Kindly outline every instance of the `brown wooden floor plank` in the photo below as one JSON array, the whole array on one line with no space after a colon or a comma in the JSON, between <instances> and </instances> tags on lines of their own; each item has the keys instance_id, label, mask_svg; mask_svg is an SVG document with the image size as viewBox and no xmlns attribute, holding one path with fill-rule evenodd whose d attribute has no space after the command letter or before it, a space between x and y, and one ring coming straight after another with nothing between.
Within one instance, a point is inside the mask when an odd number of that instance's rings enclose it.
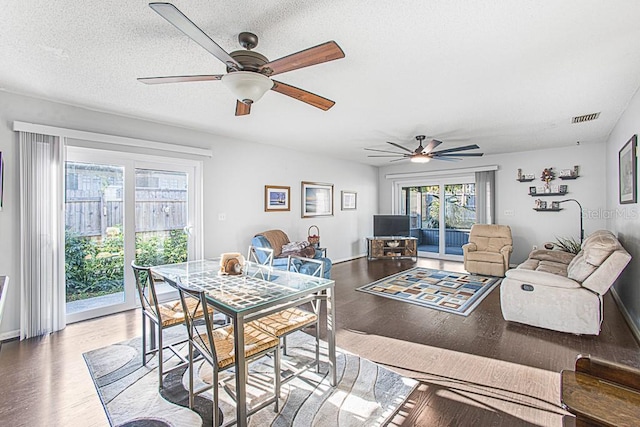
<instances>
[{"instance_id":1,"label":"brown wooden floor plank","mask_svg":"<svg viewBox=\"0 0 640 427\"><path fill-rule=\"evenodd\" d=\"M331 275L336 282L337 346L422 381L392 421L391 426L553 426L572 425L573 419L559 406L560 370L573 369L576 355L582 353L640 368L640 350L610 294L605 295L603 332L596 337L567 334L505 322L501 314L498 287L467 317L452 314L355 291L358 287L416 265L410 260L372 260L360 259L334 265ZM108 422L81 353L141 335L139 311L131 311L68 326L64 331L42 338L4 343L0 351L0 425L15 426L107 426ZM420 258L417 265L463 272L461 263Z\"/></svg>"}]
</instances>

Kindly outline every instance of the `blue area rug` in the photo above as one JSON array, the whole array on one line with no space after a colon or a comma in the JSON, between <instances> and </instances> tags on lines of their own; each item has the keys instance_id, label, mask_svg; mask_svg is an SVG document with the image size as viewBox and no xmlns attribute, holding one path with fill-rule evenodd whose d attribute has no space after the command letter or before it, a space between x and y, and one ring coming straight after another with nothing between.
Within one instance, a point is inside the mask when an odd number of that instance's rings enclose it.
<instances>
[{"instance_id":1,"label":"blue area rug","mask_svg":"<svg viewBox=\"0 0 640 427\"><path fill-rule=\"evenodd\" d=\"M381 426L386 424L417 385L417 381L400 375L363 358L337 349L337 387L330 387L326 357L321 357L321 373L316 372L315 367L303 371L301 375L283 385L279 412L275 413L271 404L250 417L249 425L255 427L272 426L276 427L297 426L332 427ZM141 339L137 338L85 353L84 357L111 425L121 427L212 426L212 403L210 390L197 397L193 411L188 408L188 372L184 367L165 374L162 395L158 391L157 359L153 357L144 368L141 364ZM288 356L283 356L283 368L290 370L285 376L315 361L315 339L304 332L296 332L287 338ZM247 393L250 403L257 404L272 396L273 369L270 358L265 357L250 365ZM220 389L220 404L225 424L235 418L235 407L229 395ZM211 382L210 365L197 366L196 388ZM172 341L186 338L186 328L179 326L165 330L165 338ZM233 372L221 372L221 381L225 381L233 388ZM177 358L165 350L165 365L168 369ZM327 354L326 343L321 342L321 356Z\"/></svg>"},{"instance_id":2,"label":"blue area rug","mask_svg":"<svg viewBox=\"0 0 640 427\"><path fill-rule=\"evenodd\" d=\"M382 279L359 288L356 290L452 313L466 316L500 283L501 278L496 277L484 276L430 269L421 267L416 267Z\"/></svg>"}]
</instances>

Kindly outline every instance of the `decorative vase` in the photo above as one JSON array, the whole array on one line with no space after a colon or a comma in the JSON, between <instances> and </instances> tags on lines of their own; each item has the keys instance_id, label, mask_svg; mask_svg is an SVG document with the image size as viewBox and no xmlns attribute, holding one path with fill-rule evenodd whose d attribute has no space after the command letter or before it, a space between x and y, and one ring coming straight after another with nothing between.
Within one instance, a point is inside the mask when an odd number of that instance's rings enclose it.
<instances>
[{"instance_id":1,"label":"decorative vase","mask_svg":"<svg viewBox=\"0 0 640 427\"><path fill-rule=\"evenodd\" d=\"M549 184L548 181L545 185L544 192L546 193L550 193L551 191L551 189Z\"/></svg>"}]
</instances>

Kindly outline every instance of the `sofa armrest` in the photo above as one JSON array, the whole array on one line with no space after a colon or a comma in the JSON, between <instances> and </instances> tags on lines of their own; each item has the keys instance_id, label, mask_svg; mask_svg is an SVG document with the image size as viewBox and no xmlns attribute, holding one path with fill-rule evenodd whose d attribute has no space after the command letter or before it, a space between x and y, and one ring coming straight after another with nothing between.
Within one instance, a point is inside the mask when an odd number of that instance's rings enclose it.
<instances>
[{"instance_id":1,"label":"sofa armrest","mask_svg":"<svg viewBox=\"0 0 640 427\"><path fill-rule=\"evenodd\" d=\"M506 255L511 253L513 250L513 246L511 245L505 245L500 249L500 253L501 253L506 256Z\"/></svg>"},{"instance_id":2,"label":"sofa armrest","mask_svg":"<svg viewBox=\"0 0 640 427\"><path fill-rule=\"evenodd\" d=\"M538 285L561 288L581 288L582 286L577 282L566 277L546 272L516 268L507 271L505 276L511 279L533 285Z\"/></svg>"},{"instance_id":3,"label":"sofa armrest","mask_svg":"<svg viewBox=\"0 0 640 427\"><path fill-rule=\"evenodd\" d=\"M462 244L463 254L465 254L469 252L477 251L477 246L475 243L471 242L470 242L463 245Z\"/></svg>"}]
</instances>

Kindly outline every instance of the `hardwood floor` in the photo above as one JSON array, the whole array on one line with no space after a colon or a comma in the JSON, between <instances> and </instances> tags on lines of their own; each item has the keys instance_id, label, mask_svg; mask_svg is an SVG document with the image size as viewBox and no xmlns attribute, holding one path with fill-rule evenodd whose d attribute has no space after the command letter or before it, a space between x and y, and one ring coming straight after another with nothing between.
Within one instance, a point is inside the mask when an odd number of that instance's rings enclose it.
<instances>
[{"instance_id":1,"label":"hardwood floor","mask_svg":"<svg viewBox=\"0 0 640 427\"><path fill-rule=\"evenodd\" d=\"M605 296L603 332L596 337L567 334L507 323L501 317L498 287L467 317L459 316L355 291L357 287L415 265L412 261L372 260L360 259L334 265L331 275L336 282L337 346L420 380L420 384L390 423L394 426L554 426L572 425L573 421L560 406L560 370L573 368L575 357L581 353L640 368L640 349L609 293ZM82 357L84 352L139 336L141 327L139 311L131 311L68 326L64 331L37 339L5 342L0 351L0 426L107 426L108 422ZM420 259L417 265L462 272L461 263Z\"/></svg>"}]
</instances>

